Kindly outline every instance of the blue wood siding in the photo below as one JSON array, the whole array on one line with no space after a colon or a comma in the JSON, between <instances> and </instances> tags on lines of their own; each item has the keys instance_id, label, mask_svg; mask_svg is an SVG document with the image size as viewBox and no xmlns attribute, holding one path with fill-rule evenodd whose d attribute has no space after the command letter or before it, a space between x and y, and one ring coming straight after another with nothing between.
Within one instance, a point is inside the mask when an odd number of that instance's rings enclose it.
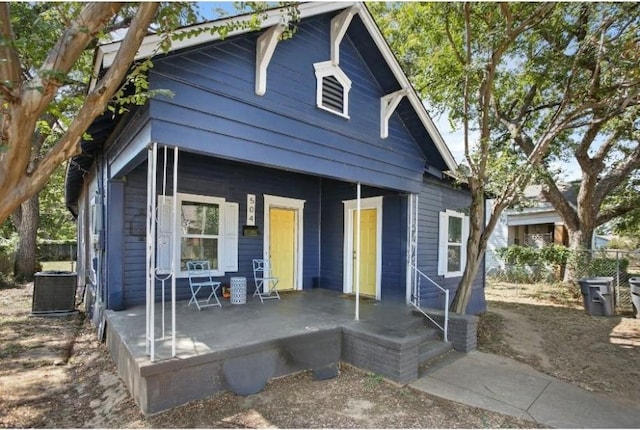
<instances>
[{"instance_id":1,"label":"blue wood siding","mask_svg":"<svg viewBox=\"0 0 640 430\"><path fill-rule=\"evenodd\" d=\"M124 215L124 256L122 263L124 274L123 278L124 282L123 301L125 306L145 302L145 294L146 282L145 278L146 256L146 223L147 217L146 212L147 164L145 163L127 175L124 192L124 205L123 209Z\"/></svg>"},{"instance_id":2,"label":"blue wood siding","mask_svg":"<svg viewBox=\"0 0 640 430\"><path fill-rule=\"evenodd\" d=\"M381 300L396 299L404 300L406 288L406 196L393 191L367 187L361 187L362 198L382 196L383 200L382 250L381 291ZM352 200L356 198L356 185L342 182L324 179L322 182L321 239L322 237L320 279L321 287L343 292L344 256L344 200Z\"/></svg>"},{"instance_id":3,"label":"blue wood siding","mask_svg":"<svg viewBox=\"0 0 640 430\"><path fill-rule=\"evenodd\" d=\"M404 301L406 298L406 257L407 235L407 196L398 194L384 194L383 205L382 271L381 288L383 300L390 299Z\"/></svg>"},{"instance_id":4,"label":"blue wood siding","mask_svg":"<svg viewBox=\"0 0 640 430\"><path fill-rule=\"evenodd\" d=\"M178 192L223 197L226 201L239 203L239 215L238 272L228 272L224 278L217 278L228 285L230 276L246 276L248 283L249 291L253 291L252 258L260 258L263 254L264 212L264 194L274 195L305 200L304 213L304 249L303 288L311 288L319 275L319 178L216 159L181 152L179 159ZM145 213L146 199L146 164L141 166L128 176L125 189L125 301L127 305L144 303L145 297L145 282L144 277L145 257L144 238L146 234L146 217ZM242 226L246 221L246 202L248 193L256 195L256 224L262 234L258 237L242 236ZM178 279L178 300L188 299L188 285L186 279ZM171 185L172 175L169 171L168 182ZM161 171L157 179L161 181ZM173 163L170 158L169 165Z\"/></svg>"},{"instance_id":5,"label":"blue wood siding","mask_svg":"<svg viewBox=\"0 0 640 430\"><path fill-rule=\"evenodd\" d=\"M321 262L320 279L320 287L343 292L343 261L344 251L343 247L344 221L344 211L342 200L351 199L356 196L355 184L350 184L332 180L322 179L322 187L321 230L322 244L320 258Z\"/></svg>"},{"instance_id":6,"label":"blue wood siding","mask_svg":"<svg viewBox=\"0 0 640 430\"><path fill-rule=\"evenodd\" d=\"M417 265L420 270L440 285L450 291L450 301L454 296L461 277L447 278L437 275L439 236L439 212L448 209L466 213L471 199L469 192L446 183L425 176L422 190L419 195L418 216L418 242ZM472 295L466 313L477 314L486 310L486 304L484 294L484 272L480 270L474 282ZM441 308L443 304L443 295L434 287L423 281L421 285L421 305L425 307Z\"/></svg>"},{"instance_id":7,"label":"blue wood siding","mask_svg":"<svg viewBox=\"0 0 640 430\"><path fill-rule=\"evenodd\" d=\"M353 82L349 97L349 120L316 108L316 82L313 63L329 60L329 15L302 21L294 38L279 43L268 68L267 91L264 96L254 95L255 45L258 34L226 40L158 60L150 73L150 81L153 88L170 89L174 94L173 98L159 97L152 100L150 108L153 140L228 159L240 160L339 179L395 189L419 191L425 162L424 155L398 115L394 113L389 124L390 134L388 139L380 139L380 98L384 93L348 36L344 38L341 47L340 67Z\"/></svg>"},{"instance_id":8,"label":"blue wood siding","mask_svg":"<svg viewBox=\"0 0 640 430\"><path fill-rule=\"evenodd\" d=\"M124 214L122 210L124 203L124 185L121 181L111 180L107 184L107 194L110 204L106 209L105 219L106 228L109 233L106 237L107 242L106 247L108 251L105 256L106 260L106 285L108 285L107 305L109 309L120 310L123 308L123 290L124 286L122 265L119 263L123 261L124 253L124 245L123 241L124 233Z\"/></svg>"},{"instance_id":9,"label":"blue wood siding","mask_svg":"<svg viewBox=\"0 0 640 430\"><path fill-rule=\"evenodd\" d=\"M260 257L263 252L264 212L264 194L274 195L305 200L304 213L304 253L303 288L321 287L342 291L344 210L342 201L356 198L355 185L343 182L200 156L181 152L179 162L178 192L224 197L227 201L239 203L239 270L219 279L228 284L229 276L245 276L248 280L249 291L253 291L252 259ZM127 175L124 189L124 255L123 260L124 302L127 306L143 303L145 299L145 286L144 269L145 265L146 205L146 163ZM406 197L394 191L363 187L362 197L383 196L383 211L382 296L383 300L404 298L405 288L406 208ZM256 194L256 224L262 234L257 237L245 237L241 235L241 227L246 221L246 193ZM178 279L178 300L188 299L188 287L185 279ZM173 180L169 171L168 184Z\"/></svg>"}]
</instances>

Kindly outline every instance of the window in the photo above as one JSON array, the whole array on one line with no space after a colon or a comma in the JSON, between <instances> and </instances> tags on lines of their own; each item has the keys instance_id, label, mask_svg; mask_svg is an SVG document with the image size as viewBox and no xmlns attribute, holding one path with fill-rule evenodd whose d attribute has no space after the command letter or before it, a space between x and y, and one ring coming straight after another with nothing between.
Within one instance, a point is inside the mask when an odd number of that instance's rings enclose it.
<instances>
[{"instance_id":1,"label":"window","mask_svg":"<svg viewBox=\"0 0 640 430\"><path fill-rule=\"evenodd\" d=\"M317 107L339 115L348 118L348 97L351 86L351 81L341 69L338 65L334 65L330 60L326 62L316 63L314 65L317 82L317 92L316 97Z\"/></svg>"},{"instance_id":2,"label":"window","mask_svg":"<svg viewBox=\"0 0 640 430\"><path fill-rule=\"evenodd\" d=\"M221 243L219 235L220 231L220 199L212 198L195 198L191 196L179 200L180 220L180 271L187 270L186 263L190 260L208 260L211 270L219 270L219 247Z\"/></svg>"},{"instance_id":3,"label":"window","mask_svg":"<svg viewBox=\"0 0 640 430\"><path fill-rule=\"evenodd\" d=\"M172 253L174 255L178 276L186 276L187 272L186 263L190 260L208 260L212 271L217 276L223 276L225 272L237 272L238 221L238 204L226 202L224 198L178 193L177 198L177 207L176 226L172 226L173 198L158 196L157 267L163 271L169 271L171 264ZM172 243L174 229L177 233L177 247Z\"/></svg>"},{"instance_id":4,"label":"window","mask_svg":"<svg viewBox=\"0 0 640 430\"><path fill-rule=\"evenodd\" d=\"M449 210L444 212L440 212L438 266L438 275L443 275L446 277L452 277L461 276L466 263L466 242L468 237L469 221L468 217L462 213Z\"/></svg>"}]
</instances>

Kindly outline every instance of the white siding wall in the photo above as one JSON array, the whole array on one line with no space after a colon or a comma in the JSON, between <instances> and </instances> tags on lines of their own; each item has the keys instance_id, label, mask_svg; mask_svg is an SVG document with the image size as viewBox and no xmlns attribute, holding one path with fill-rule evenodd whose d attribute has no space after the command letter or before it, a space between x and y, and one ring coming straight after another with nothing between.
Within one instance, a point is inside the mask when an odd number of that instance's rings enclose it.
<instances>
[{"instance_id":1,"label":"white siding wall","mask_svg":"<svg viewBox=\"0 0 640 430\"><path fill-rule=\"evenodd\" d=\"M503 212L500 216L500 218L496 226L489 239L485 259L485 269L487 273L491 273L494 270L502 268L501 262L495 252L498 249L507 246L508 234L507 215ZM493 205L493 199L488 199L486 206L486 213L485 220L488 222Z\"/></svg>"}]
</instances>

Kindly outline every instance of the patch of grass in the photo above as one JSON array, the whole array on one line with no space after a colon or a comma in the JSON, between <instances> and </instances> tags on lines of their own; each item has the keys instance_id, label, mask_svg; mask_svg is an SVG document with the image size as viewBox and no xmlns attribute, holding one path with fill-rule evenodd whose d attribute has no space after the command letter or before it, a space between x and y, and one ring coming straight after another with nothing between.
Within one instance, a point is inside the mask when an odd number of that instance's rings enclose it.
<instances>
[{"instance_id":1,"label":"patch of grass","mask_svg":"<svg viewBox=\"0 0 640 430\"><path fill-rule=\"evenodd\" d=\"M530 294L532 298L549 301L556 304L565 305L576 304L580 302L582 297L580 292L580 288L576 285L571 283L559 283L535 285Z\"/></svg>"},{"instance_id":2,"label":"patch of grass","mask_svg":"<svg viewBox=\"0 0 640 430\"><path fill-rule=\"evenodd\" d=\"M384 380L382 376L378 374L374 373L369 373L366 380L366 384L368 388L374 388L380 385L383 381Z\"/></svg>"},{"instance_id":3,"label":"patch of grass","mask_svg":"<svg viewBox=\"0 0 640 430\"><path fill-rule=\"evenodd\" d=\"M0 359L7 358L13 358L21 352L25 350L25 347L19 343L13 342L7 342L0 350Z\"/></svg>"},{"instance_id":4,"label":"patch of grass","mask_svg":"<svg viewBox=\"0 0 640 430\"><path fill-rule=\"evenodd\" d=\"M406 388L402 388L399 392L400 396L405 397L409 397L414 395L414 393L410 390Z\"/></svg>"},{"instance_id":5,"label":"patch of grass","mask_svg":"<svg viewBox=\"0 0 640 430\"><path fill-rule=\"evenodd\" d=\"M0 272L0 290L5 289L21 288L21 284L17 283L13 278L12 276L7 274L3 273Z\"/></svg>"}]
</instances>

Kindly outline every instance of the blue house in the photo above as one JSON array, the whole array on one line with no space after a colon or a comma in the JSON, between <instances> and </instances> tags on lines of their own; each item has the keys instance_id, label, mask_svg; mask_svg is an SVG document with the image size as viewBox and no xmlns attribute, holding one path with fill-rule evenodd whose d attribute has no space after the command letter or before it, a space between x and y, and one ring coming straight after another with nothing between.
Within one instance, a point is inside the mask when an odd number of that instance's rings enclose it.
<instances>
[{"instance_id":1,"label":"blue house","mask_svg":"<svg viewBox=\"0 0 640 430\"><path fill-rule=\"evenodd\" d=\"M468 219L465 213L471 199L467 190L454 184L446 172L456 169L455 161L365 6L359 3L299 3L300 20L293 38L280 41L285 26L281 10L269 10L260 31L236 30L222 40L207 33L175 43L170 53L157 56L149 73L150 88L171 91L114 118L110 112L97 119L89 131L93 139L82 142L83 154L74 158L67 171L66 202L78 221L78 280L86 289L86 303L96 324L107 333L107 341L121 369L134 367L139 369L125 378L146 413L172 406L148 384L139 382L154 372L140 364L141 358L119 358L115 351L132 351L141 344L151 362L163 361L161 349L172 331L172 351L164 365L168 370L182 344L175 320L184 307L188 319L223 313L228 305L198 312L187 304L191 296L185 263L193 259L208 259L215 279L228 286L233 279L247 279L248 301L253 300L253 258L268 258L278 279L282 300L255 304L257 310L277 306L299 294L323 290L352 304L364 298L369 303L445 309L445 291L454 294L464 267ZM137 341L118 321L126 316L143 315L147 331ZM99 47L95 68L102 73L110 67L119 42ZM484 311L484 278L478 277L467 314ZM158 37L150 34L140 48L140 58L150 54L157 47ZM164 326L168 314L172 315L171 329ZM179 384L165 379L157 384Z\"/></svg>"}]
</instances>

